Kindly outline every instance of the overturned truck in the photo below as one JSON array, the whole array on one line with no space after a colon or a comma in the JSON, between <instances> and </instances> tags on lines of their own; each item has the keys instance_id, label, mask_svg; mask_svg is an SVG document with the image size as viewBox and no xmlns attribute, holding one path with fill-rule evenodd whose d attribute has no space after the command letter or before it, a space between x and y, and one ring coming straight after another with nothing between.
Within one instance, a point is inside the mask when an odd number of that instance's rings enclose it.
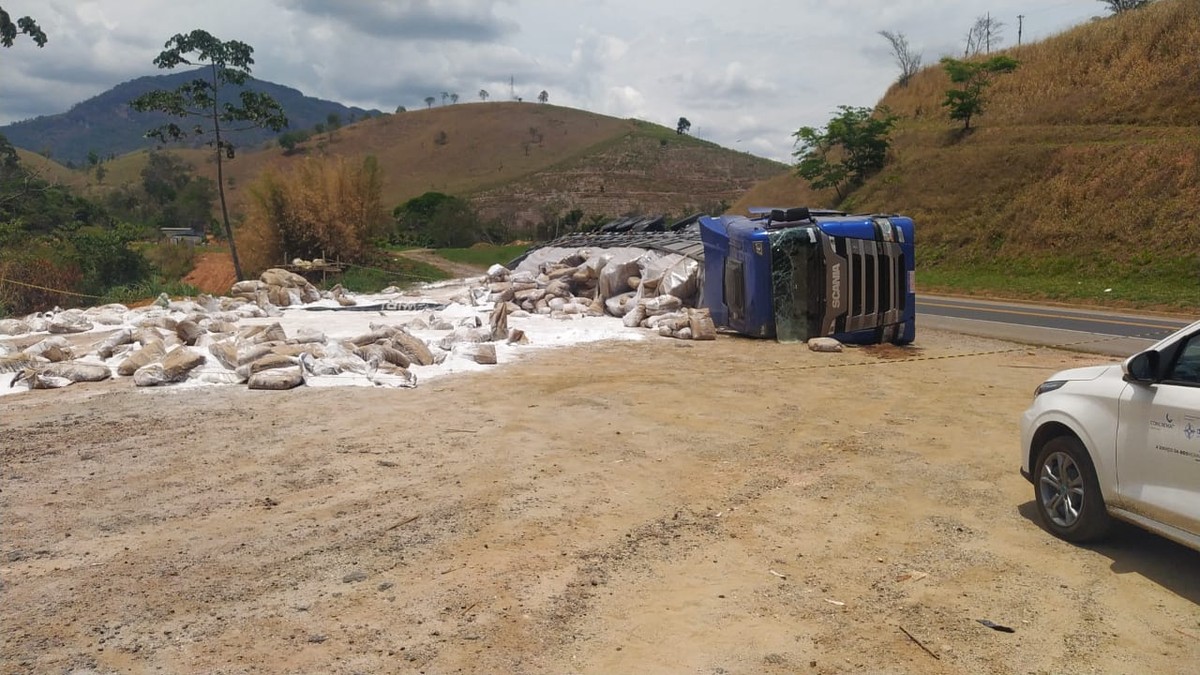
<instances>
[{"instance_id":1,"label":"overturned truck","mask_svg":"<svg viewBox=\"0 0 1200 675\"><path fill-rule=\"evenodd\" d=\"M683 306L704 309L718 328L750 336L797 342L824 336L853 344L890 343L909 344L915 337L914 227L911 218L892 214L851 215L834 210L786 209L752 209L752 216L694 216L669 226L651 219L652 227L603 228L597 233L567 235L530 250L508 267L533 273L570 263L594 276L594 309L602 304L608 313L623 317L628 325L644 325L645 314L677 298Z\"/></svg>"}]
</instances>

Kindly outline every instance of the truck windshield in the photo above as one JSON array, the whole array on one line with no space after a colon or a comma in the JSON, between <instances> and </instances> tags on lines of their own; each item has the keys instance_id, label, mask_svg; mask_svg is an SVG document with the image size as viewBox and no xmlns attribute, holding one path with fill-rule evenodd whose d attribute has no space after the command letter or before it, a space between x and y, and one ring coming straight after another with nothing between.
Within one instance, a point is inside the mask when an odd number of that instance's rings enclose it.
<instances>
[{"instance_id":1,"label":"truck windshield","mask_svg":"<svg viewBox=\"0 0 1200 675\"><path fill-rule=\"evenodd\" d=\"M771 253L772 291L775 319L776 337L780 342L803 341L819 335L824 294L822 287L824 276L820 251L810 228L791 228L770 233Z\"/></svg>"}]
</instances>

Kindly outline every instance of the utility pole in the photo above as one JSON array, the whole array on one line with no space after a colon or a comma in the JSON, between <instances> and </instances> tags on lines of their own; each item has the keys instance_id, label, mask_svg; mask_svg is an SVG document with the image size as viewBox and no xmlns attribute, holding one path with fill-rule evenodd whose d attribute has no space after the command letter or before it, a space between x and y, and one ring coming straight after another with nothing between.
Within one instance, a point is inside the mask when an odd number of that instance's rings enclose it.
<instances>
[{"instance_id":1,"label":"utility pole","mask_svg":"<svg viewBox=\"0 0 1200 675\"><path fill-rule=\"evenodd\" d=\"M1018 15L1018 46L1020 46L1022 42L1023 23L1024 15Z\"/></svg>"},{"instance_id":2,"label":"utility pole","mask_svg":"<svg viewBox=\"0 0 1200 675\"><path fill-rule=\"evenodd\" d=\"M510 75L510 100L516 100L515 91L514 80L514 76Z\"/></svg>"}]
</instances>

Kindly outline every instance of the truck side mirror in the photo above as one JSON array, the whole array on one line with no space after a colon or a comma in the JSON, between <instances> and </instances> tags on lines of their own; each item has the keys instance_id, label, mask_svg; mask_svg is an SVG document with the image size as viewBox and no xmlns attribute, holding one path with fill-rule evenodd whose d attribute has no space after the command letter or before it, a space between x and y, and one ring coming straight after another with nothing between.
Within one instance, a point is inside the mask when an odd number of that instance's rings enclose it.
<instances>
[{"instance_id":1,"label":"truck side mirror","mask_svg":"<svg viewBox=\"0 0 1200 675\"><path fill-rule=\"evenodd\" d=\"M1156 382L1158 378L1160 356L1157 351L1147 351L1135 355L1125 360L1122 364L1122 370L1126 381L1145 384Z\"/></svg>"}]
</instances>

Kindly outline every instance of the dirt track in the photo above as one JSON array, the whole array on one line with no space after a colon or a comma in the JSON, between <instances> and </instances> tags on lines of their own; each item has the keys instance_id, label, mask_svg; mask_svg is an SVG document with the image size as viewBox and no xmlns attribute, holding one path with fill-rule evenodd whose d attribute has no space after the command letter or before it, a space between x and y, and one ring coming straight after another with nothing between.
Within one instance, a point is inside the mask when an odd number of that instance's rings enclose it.
<instances>
[{"instance_id":1,"label":"dirt track","mask_svg":"<svg viewBox=\"0 0 1200 675\"><path fill-rule=\"evenodd\" d=\"M1193 672L1200 659L1200 555L1136 530L1090 550L1056 541L1032 522L1031 488L1017 474L1017 418L1036 384L1053 370L1097 359L925 331L919 354L926 357L1014 349L988 355L897 363L882 349L817 356L800 347L723 337L714 343L618 343L536 354L525 362L431 383L416 390L329 389L259 392L230 388L138 390L121 381L0 398L0 582L0 660L4 672L835 673ZM1012 626L1013 635L988 630L977 618Z\"/></svg>"}]
</instances>

